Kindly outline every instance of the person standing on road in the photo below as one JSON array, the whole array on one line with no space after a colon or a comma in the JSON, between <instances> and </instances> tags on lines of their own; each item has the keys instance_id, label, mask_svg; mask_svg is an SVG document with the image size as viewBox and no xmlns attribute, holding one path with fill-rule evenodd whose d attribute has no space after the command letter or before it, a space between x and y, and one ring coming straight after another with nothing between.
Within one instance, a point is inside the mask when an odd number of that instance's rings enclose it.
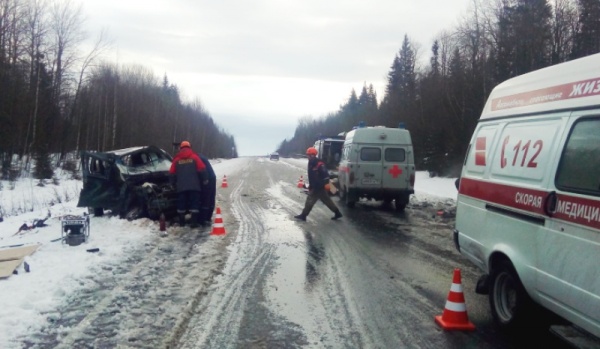
<instances>
[{"instance_id":1,"label":"person standing on road","mask_svg":"<svg viewBox=\"0 0 600 349\"><path fill-rule=\"evenodd\" d=\"M212 214L215 208L216 186L216 176L214 171L207 157L201 154L197 154L204 163L206 167L208 178L208 183L202 185L201 198L200 221L203 226L210 226L212 219Z\"/></svg>"},{"instance_id":2,"label":"person standing on road","mask_svg":"<svg viewBox=\"0 0 600 349\"><path fill-rule=\"evenodd\" d=\"M171 183L176 187L177 193L177 210L180 226L185 226L185 215L188 210L191 214L191 219L190 226L194 228L198 227L200 210L201 192L203 184L208 184L208 178L205 164L195 152L191 148L189 141L183 141L180 145L180 150L173 160L169 171Z\"/></svg>"},{"instance_id":3,"label":"person standing on road","mask_svg":"<svg viewBox=\"0 0 600 349\"><path fill-rule=\"evenodd\" d=\"M306 221L306 218L319 198L335 215L330 219L335 220L343 216L329 195L329 174L324 162L321 159L317 158L317 150L313 147L308 148L306 153L308 157L308 172L309 192L302 213L293 217L299 220Z\"/></svg>"}]
</instances>

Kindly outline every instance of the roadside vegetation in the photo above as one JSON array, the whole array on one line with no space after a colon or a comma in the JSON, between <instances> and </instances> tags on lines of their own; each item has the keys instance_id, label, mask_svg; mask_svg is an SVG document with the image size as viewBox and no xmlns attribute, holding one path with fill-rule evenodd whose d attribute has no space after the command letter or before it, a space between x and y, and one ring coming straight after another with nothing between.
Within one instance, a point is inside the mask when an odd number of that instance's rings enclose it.
<instances>
[{"instance_id":1,"label":"roadside vegetation","mask_svg":"<svg viewBox=\"0 0 600 349\"><path fill-rule=\"evenodd\" d=\"M3 179L13 178L29 167L34 158L38 164L34 174L37 179L49 179L53 176L49 154L59 154L53 167L64 166L68 153L83 150L103 151L147 144L149 138L153 144L166 150L171 150L174 143L186 139L202 149L205 156L225 158L238 157L234 138L220 128L198 100L190 103L183 103L177 86L169 81L167 76L158 77L142 66L121 66L103 59L112 45L103 32L98 34L91 46L85 46L87 35L83 30L84 18L81 5L77 6L71 1L36 1L0 0L0 165Z\"/></svg>"},{"instance_id":2,"label":"roadside vegetation","mask_svg":"<svg viewBox=\"0 0 600 349\"><path fill-rule=\"evenodd\" d=\"M83 150L105 151L143 144L149 139L160 148L171 149L173 143L188 139L212 159L238 157L235 139L218 125L198 99L191 102L182 101L179 89L166 75L159 77L143 66L123 66L105 59L111 45L104 32L99 33L91 45L84 45L88 35L83 31L84 18L81 7L70 1L34 1L0 0L0 165L3 178L18 174L34 158L45 164L49 154L60 154L54 166L62 166L68 152ZM277 150L283 157L301 153L321 135L335 135L349 130L363 120L367 125L395 127L401 124L412 132L417 168L441 175L457 175L471 135L489 92L500 82L523 73L600 52L600 3L596 0L476 0L457 26L440 31L432 46L425 50L406 33L396 55L392 57L384 95L378 97L372 85L365 83L359 94L353 90L337 111L315 118L308 116L300 120L293 137L282 141ZM42 178L51 178L46 165L35 176Z\"/></svg>"},{"instance_id":3,"label":"roadside vegetation","mask_svg":"<svg viewBox=\"0 0 600 349\"><path fill-rule=\"evenodd\" d=\"M398 52L391 60L385 93L379 102L372 85L365 84L359 94L352 90L348 99L338 110L320 118L306 117L299 122L292 138L283 140L278 148L280 155L301 154L322 135L330 136L349 131L362 121L368 126L398 127L401 123L411 132L415 153L415 161L418 169L445 176L458 176L472 133L488 96L494 87L505 80L531 71L600 52L600 2L596 0L474 0L470 9L457 26L441 31L426 55L419 44L406 35Z\"/></svg>"}]
</instances>

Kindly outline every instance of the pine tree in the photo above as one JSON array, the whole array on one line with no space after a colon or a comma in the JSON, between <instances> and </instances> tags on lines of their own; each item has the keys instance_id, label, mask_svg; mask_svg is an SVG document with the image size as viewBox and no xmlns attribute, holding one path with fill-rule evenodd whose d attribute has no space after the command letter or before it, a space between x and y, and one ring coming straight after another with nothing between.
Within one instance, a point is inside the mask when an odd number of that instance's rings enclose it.
<instances>
[{"instance_id":1,"label":"pine tree","mask_svg":"<svg viewBox=\"0 0 600 349\"><path fill-rule=\"evenodd\" d=\"M51 179L54 174L51 163L47 145L41 145L36 152L34 157L35 161L35 167L33 175L37 179Z\"/></svg>"},{"instance_id":2,"label":"pine tree","mask_svg":"<svg viewBox=\"0 0 600 349\"><path fill-rule=\"evenodd\" d=\"M578 0L579 22L579 27L580 29L575 35L574 45L572 54L572 58L578 58L600 52L600 1L596 0Z\"/></svg>"}]
</instances>

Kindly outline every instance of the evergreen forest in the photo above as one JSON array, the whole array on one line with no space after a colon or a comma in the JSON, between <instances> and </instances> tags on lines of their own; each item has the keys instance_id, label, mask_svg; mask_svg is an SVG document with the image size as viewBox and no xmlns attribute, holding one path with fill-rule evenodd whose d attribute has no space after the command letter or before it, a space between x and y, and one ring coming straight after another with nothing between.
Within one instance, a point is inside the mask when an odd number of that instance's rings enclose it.
<instances>
[{"instance_id":1,"label":"evergreen forest","mask_svg":"<svg viewBox=\"0 0 600 349\"><path fill-rule=\"evenodd\" d=\"M348 99L337 111L316 119L306 117L300 120L292 138L283 140L277 149L281 155L300 155L320 137L337 135L350 130L362 121L368 126L398 127L402 123L411 133L414 146L417 170L425 170L441 176L458 176L473 131L489 94L496 85L510 78L535 70L600 52L600 0L474 0L470 11L456 28L444 30L435 40L427 52L420 52L420 45L405 35L398 53L392 59L384 95L379 102L372 86L365 83L359 94L352 90ZM420 63L422 56L429 56L426 64Z\"/></svg>"},{"instance_id":2,"label":"evergreen forest","mask_svg":"<svg viewBox=\"0 0 600 349\"><path fill-rule=\"evenodd\" d=\"M104 32L100 33L86 52L80 51L86 37L83 28L84 18L81 7L70 1L40 1L0 0L0 165L3 177L28 167L30 159L36 159L38 164L47 164L35 176L48 179L52 174L51 167L61 165L67 154L77 154L79 150L105 151L152 144L169 151L173 151L173 143L189 140L194 148L210 158L225 158L238 157L234 137L220 128L198 100L184 104L176 84L170 83L167 76L158 77L142 65L122 66L101 59L111 45ZM48 162L49 154L60 154L55 165Z\"/></svg>"},{"instance_id":3,"label":"evergreen forest","mask_svg":"<svg viewBox=\"0 0 600 349\"><path fill-rule=\"evenodd\" d=\"M67 155L83 150L106 151L151 143L166 150L171 150L174 143L187 139L198 150L210 158L229 158L238 156L235 139L218 125L199 100L184 103L178 87L165 76L159 77L142 65L120 65L102 60L111 45L103 33L98 34L92 45L85 45L84 18L81 7L70 1L40 1L0 0L0 165L4 176L17 157L20 166L30 158L49 167L60 165ZM412 133L418 170L427 170L443 175L457 175L471 135L487 97L495 85L509 78L548 66L600 52L600 0L473 0L470 10L456 27L443 29L428 49L424 50L406 34L399 33L400 48L391 61L384 94L379 101L372 85L365 83L359 94L353 90L338 110L317 118L307 117L300 119L292 138L283 140L277 148L283 156L301 154L322 135L335 135L349 130L362 121L369 125L396 127L402 122ZM56 164L48 164L48 154L59 154ZM41 177L48 177L51 171L42 171Z\"/></svg>"}]
</instances>

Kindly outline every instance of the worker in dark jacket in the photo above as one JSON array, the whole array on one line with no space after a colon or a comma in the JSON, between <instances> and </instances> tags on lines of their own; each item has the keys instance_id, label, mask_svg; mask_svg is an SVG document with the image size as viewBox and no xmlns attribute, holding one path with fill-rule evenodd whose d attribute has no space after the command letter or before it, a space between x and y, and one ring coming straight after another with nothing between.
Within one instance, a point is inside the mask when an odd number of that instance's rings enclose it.
<instances>
[{"instance_id":1,"label":"worker in dark jacket","mask_svg":"<svg viewBox=\"0 0 600 349\"><path fill-rule=\"evenodd\" d=\"M185 226L185 215L188 210L191 214L191 227L194 228L198 227L201 201L201 195L202 185L208 183L208 178L205 164L192 149L189 141L183 141L180 145L180 150L173 160L169 171L171 182L176 188L177 192L177 211L179 219L179 225Z\"/></svg>"},{"instance_id":2,"label":"worker in dark jacket","mask_svg":"<svg viewBox=\"0 0 600 349\"><path fill-rule=\"evenodd\" d=\"M317 150L313 147L308 148L306 153L309 159L308 164L308 172L309 192L302 213L294 217L295 218L304 221L312 209L315 203L320 199L335 215L330 219L335 220L343 216L329 195L329 175L325 164L321 159L317 158Z\"/></svg>"},{"instance_id":3,"label":"worker in dark jacket","mask_svg":"<svg viewBox=\"0 0 600 349\"><path fill-rule=\"evenodd\" d=\"M216 186L216 175L207 157L201 154L198 154L199 156L206 166L208 178L208 183L202 186L201 198L200 221L203 226L210 226L212 219L212 214L215 208Z\"/></svg>"}]
</instances>

